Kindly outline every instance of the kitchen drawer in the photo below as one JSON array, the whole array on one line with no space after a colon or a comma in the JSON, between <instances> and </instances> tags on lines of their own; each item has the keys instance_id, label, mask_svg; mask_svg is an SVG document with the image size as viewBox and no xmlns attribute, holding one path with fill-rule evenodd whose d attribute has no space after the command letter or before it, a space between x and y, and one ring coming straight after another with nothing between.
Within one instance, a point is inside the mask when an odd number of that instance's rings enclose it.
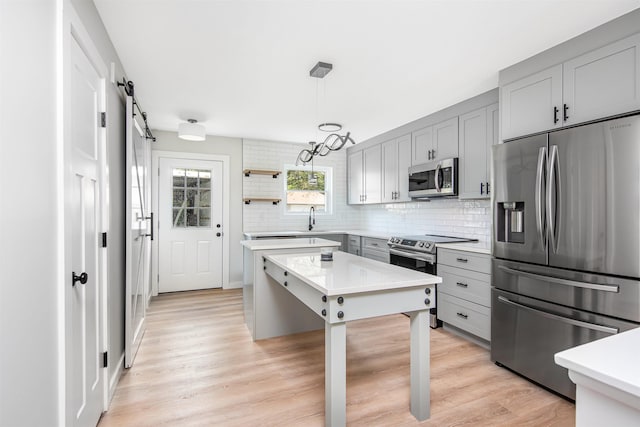
<instances>
[{"instance_id":1,"label":"kitchen drawer","mask_svg":"<svg viewBox=\"0 0 640 427\"><path fill-rule=\"evenodd\" d=\"M442 277L442 283L438 285L438 292L461 298L467 301L485 306L490 308L491 302L491 283L491 276L488 274L452 267L445 265L438 265L437 270L437 275Z\"/></svg>"},{"instance_id":2,"label":"kitchen drawer","mask_svg":"<svg viewBox=\"0 0 640 427\"><path fill-rule=\"evenodd\" d=\"M359 247L360 247L361 241L361 237L357 235L348 235L348 245L353 245Z\"/></svg>"},{"instance_id":3,"label":"kitchen drawer","mask_svg":"<svg viewBox=\"0 0 640 427\"><path fill-rule=\"evenodd\" d=\"M362 237L362 245L363 253L365 249L380 251L389 254L389 249L386 240L382 239L373 238L367 237Z\"/></svg>"},{"instance_id":4,"label":"kitchen drawer","mask_svg":"<svg viewBox=\"0 0 640 427\"><path fill-rule=\"evenodd\" d=\"M367 258L380 261L388 264L390 261L389 251L381 251L376 249L366 248L362 248L362 256Z\"/></svg>"},{"instance_id":5,"label":"kitchen drawer","mask_svg":"<svg viewBox=\"0 0 640 427\"><path fill-rule=\"evenodd\" d=\"M490 341L490 308L464 300L444 293L438 292L437 294L438 318L444 322L477 336L485 340Z\"/></svg>"},{"instance_id":6,"label":"kitchen drawer","mask_svg":"<svg viewBox=\"0 0 640 427\"><path fill-rule=\"evenodd\" d=\"M439 248L437 249L437 264L439 269L441 265L446 265L460 268L479 272L487 274L491 274L491 259L489 255L473 253L471 252Z\"/></svg>"}]
</instances>

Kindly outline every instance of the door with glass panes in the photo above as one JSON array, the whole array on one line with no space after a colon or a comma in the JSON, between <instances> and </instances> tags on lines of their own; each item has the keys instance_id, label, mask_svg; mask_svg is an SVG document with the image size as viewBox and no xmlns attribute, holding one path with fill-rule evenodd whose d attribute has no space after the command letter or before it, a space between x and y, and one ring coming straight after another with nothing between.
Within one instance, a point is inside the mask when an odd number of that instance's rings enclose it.
<instances>
[{"instance_id":1,"label":"door with glass panes","mask_svg":"<svg viewBox=\"0 0 640 427\"><path fill-rule=\"evenodd\" d=\"M159 262L158 271L159 275L158 292L170 292L222 287L223 252L222 247L223 238L222 210L222 161L159 158L159 210L158 214Z\"/></svg>"}]
</instances>

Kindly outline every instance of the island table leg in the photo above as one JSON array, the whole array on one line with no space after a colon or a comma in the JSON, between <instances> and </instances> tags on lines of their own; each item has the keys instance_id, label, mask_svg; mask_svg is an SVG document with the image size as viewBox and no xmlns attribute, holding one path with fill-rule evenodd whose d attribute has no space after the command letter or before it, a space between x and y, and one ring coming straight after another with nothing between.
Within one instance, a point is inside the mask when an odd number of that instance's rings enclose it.
<instances>
[{"instance_id":1,"label":"island table leg","mask_svg":"<svg viewBox=\"0 0 640 427\"><path fill-rule=\"evenodd\" d=\"M424 310L410 313L410 362L410 410L417 420L422 421L430 418L430 348L428 318L428 310Z\"/></svg>"},{"instance_id":2,"label":"island table leg","mask_svg":"<svg viewBox=\"0 0 640 427\"><path fill-rule=\"evenodd\" d=\"M331 324L327 322L325 325L325 426L336 427L346 426L346 323L339 323Z\"/></svg>"}]
</instances>

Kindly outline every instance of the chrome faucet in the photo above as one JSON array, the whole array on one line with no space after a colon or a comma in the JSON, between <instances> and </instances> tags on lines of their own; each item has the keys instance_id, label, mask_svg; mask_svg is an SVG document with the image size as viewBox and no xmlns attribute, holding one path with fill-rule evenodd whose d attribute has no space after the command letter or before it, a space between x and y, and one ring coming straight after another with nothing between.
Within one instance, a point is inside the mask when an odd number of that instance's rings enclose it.
<instances>
[{"instance_id":1,"label":"chrome faucet","mask_svg":"<svg viewBox=\"0 0 640 427\"><path fill-rule=\"evenodd\" d=\"M310 231L312 230L314 225L315 225L315 207L313 206L311 206L309 212L309 221L308 230Z\"/></svg>"}]
</instances>

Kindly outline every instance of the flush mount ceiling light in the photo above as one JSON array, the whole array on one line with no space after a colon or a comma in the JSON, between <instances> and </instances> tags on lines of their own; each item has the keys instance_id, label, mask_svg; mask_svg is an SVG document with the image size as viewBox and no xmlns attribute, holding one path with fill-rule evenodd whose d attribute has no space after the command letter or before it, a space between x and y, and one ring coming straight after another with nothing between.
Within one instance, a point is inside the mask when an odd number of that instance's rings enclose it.
<instances>
[{"instance_id":1,"label":"flush mount ceiling light","mask_svg":"<svg viewBox=\"0 0 640 427\"><path fill-rule=\"evenodd\" d=\"M342 124L326 122L318 125L318 130L326 132L331 132L321 143L309 142L311 148L301 150L296 160L296 165L300 164L305 165L313 160L314 156L327 156L330 152L340 150L348 141L355 145L355 141L350 137L350 131L341 136L337 133L342 129ZM319 62L309 71L309 76L320 79L324 78L332 69L332 64L323 62ZM316 109L318 101L318 91L316 86Z\"/></svg>"},{"instance_id":2,"label":"flush mount ceiling light","mask_svg":"<svg viewBox=\"0 0 640 427\"><path fill-rule=\"evenodd\" d=\"M197 120L193 119L188 119L188 122L179 124L178 137L185 140L194 141L205 141L205 127L202 125L197 123Z\"/></svg>"}]
</instances>

